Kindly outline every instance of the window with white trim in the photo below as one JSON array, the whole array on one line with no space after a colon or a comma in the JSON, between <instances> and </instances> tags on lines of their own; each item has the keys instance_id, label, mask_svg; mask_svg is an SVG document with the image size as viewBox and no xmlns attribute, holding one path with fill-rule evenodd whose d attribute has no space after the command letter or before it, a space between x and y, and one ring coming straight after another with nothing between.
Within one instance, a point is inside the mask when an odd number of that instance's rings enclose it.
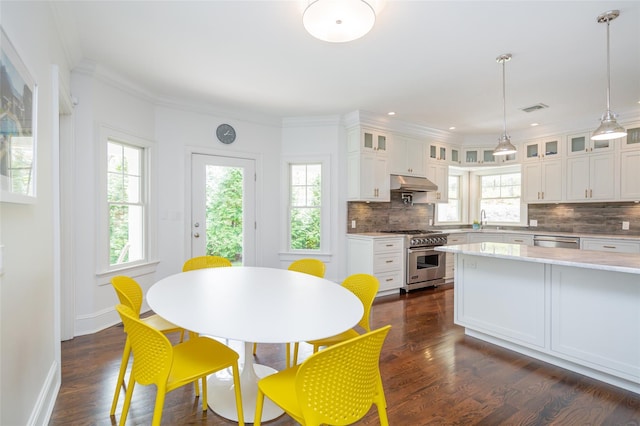
<instances>
[{"instance_id":1,"label":"window with white trim","mask_svg":"<svg viewBox=\"0 0 640 426\"><path fill-rule=\"evenodd\" d=\"M462 191L462 176L451 174L448 177L448 203L440 203L436 205L437 211L437 221L439 224L454 223L462 223L462 199L461 195Z\"/></svg>"},{"instance_id":2,"label":"window with white trim","mask_svg":"<svg viewBox=\"0 0 640 426\"><path fill-rule=\"evenodd\" d=\"M329 241L329 226L330 214L328 185L329 181L329 158L324 156L318 157L290 158L284 160L283 171L287 174L284 180L287 184L286 222L285 227L287 231L285 251L292 253L311 252L317 255L326 252L330 246Z\"/></svg>"},{"instance_id":3,"label":"window with white trim","mask_svg":"<svg viewBox=\"0 0 640 426\"><path fill-rule=\"evenodd\" d=\"M500 172L496 171L496 173L479 175L479 211L485 210L486 216L487 223L506 224L519 224L523 221L523 216L521 200L521 172L508 171Z\"/></svg>"},{"instance_id":4,"label":"window with white trim","mask_svg":"<svg viewBox=\"0 0 640 426\"><path fill-rule=\"evenodd\" d=\"M126 269L152 265L155 261L156 241L155 218L151 204L150 189L152 166L153 142L118 131L107 126L100 126L100 141L98 174L99 178L97 194L98 212L97 274L101 276Z\"/></svg>"}]
</instances>

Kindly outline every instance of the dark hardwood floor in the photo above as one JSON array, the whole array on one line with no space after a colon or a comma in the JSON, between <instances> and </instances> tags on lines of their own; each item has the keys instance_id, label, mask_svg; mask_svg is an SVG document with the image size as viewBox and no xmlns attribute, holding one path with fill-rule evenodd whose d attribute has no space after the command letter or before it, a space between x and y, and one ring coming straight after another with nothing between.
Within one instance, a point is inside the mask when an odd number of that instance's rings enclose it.
<instances>
[{"instance_id":1,"label":"dark hardwood floor","mask_svg":"<svg viewBox=\"0 0 640 426\"><path fill-rule=\"evenodd\" d=\"M381 355L381 369L388 406L389 422L393 426L447 425L640 425L640 395L556 367L464 335L462 328L453 324L453 286L447 285L438 288L379 298L373 308L373 327L392 325ZM51 419L50 425L116 425L124 397L122 393L116 417L110 418L109 411L125 337L121 326L115 326L101 332L62 343L62 385ZM231 425L236 423L225 420L209 410L205 415L191 385L168 394L162 424L171 425L186 424ZM152 416L155 388L136 386L127 424L150 424ZM284 345L258 345L258 361L278 369L284 368ZM378 425L378 417L374 409L358 424L365 425ZM297 424L285 415L267 424L280 426Z\"/></svg>"}]
</instances>

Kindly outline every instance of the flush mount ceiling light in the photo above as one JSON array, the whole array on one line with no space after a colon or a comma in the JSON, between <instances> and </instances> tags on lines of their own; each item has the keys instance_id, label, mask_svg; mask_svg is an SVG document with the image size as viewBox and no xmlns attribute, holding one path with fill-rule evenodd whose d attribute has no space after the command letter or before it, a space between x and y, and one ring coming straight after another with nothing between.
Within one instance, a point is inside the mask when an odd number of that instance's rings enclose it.
<instances>
[{"instance_id":1,"label":"flush mount ceiling light","mask_svg":"<svg viewBox=\"0 0 640 426\"><path fill-rule=\"evenodd\" d=\"M512 55L508 53L498 56L496 59L497 62L502 64L502 71L503 79L502 77L503 87L503 114L504 122L503 135L499 139L498 145L496 147L493 152L493 156L501 156L513 154L517 151L516 147L511 143L510 138L507 134L506 123L506 108L505 85L505 63L511 59Z\"/></svg>"},{"instance_id":2,"label":"flush mount ceiling light","mask_svg":"<svg viewBox=\"0 0 640 426\"><path fill-rule=\"evenodd\" d=\"M610 22L618 17L620 13L619 10L610 10L598 16L597 21L599 23L607 23L607 88L606 95L607 109L601 119L601 124L593 133L591 139L594 140L607 140L619 138L624 136L627 134L624 128L617 123L616 118L616 114L611 112L610 107L610 59L609 32Z\"/></svg>"},{"instance_id":3,"label":"flush mount ceiling light","mask_svg":"<svg viewBox=\"0 0 640 426\"><path fill-rule=\"evenodd\" d=\"M368 33L373 27L376 17L376 13L373 7L369 2L362 0L313 0L304 11L303 18L303 23L306 30L313 36L321 40L332 42L346 42L358 39Z\"/></svg>"}]
</instances>

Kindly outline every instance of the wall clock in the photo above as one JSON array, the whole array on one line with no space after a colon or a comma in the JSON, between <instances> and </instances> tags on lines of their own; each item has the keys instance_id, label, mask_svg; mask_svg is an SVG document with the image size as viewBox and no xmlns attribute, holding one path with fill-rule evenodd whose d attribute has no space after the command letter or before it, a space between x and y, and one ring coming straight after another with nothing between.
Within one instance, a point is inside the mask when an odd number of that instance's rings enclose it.
<instances>
[{"instance_id":1,"label":"wall clock","mask_svg":"<svg viewBox=\"0 0 640 426\"><path fill-rule=\"evenodd\" d=\"M227 124L222 124L217 127L216 134L219 141L225 144L230 144L234 142L236 138L236 131L231 125Z\"/></svg>"}]
</instances>

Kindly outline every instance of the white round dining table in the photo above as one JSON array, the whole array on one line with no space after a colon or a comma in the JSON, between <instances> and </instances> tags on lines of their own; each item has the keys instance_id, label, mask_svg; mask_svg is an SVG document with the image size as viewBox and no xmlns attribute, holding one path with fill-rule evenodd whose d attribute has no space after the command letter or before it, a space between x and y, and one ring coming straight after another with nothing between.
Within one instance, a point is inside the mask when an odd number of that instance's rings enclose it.
<instances>
[{"instance_id":1,"label":"white round dining table","mask_svg":"<svg viewBox=\"0 0 640 426\"><path fill-rule=\"evenodd\" d=\"M254 418L258 378L274 373L275 369L253 363L252 343L275 343L298 342L320 339L338 334L356 325L363 315L363 305L354 294L337 283L303 273L281 269L258 267L235 266L231 267L209 268L179 273L160 280L149 289L146 298L149 305L154 312L180 327L208 336L244 342L244 362L240 378L244 417L245 421L251 423ZM208 403L214 412L228 419L237 420L232 378L212 375L208 380ZM266 398L262 421L268 421L279 416L284 412Z\"/></svg>"}]
</instances>

